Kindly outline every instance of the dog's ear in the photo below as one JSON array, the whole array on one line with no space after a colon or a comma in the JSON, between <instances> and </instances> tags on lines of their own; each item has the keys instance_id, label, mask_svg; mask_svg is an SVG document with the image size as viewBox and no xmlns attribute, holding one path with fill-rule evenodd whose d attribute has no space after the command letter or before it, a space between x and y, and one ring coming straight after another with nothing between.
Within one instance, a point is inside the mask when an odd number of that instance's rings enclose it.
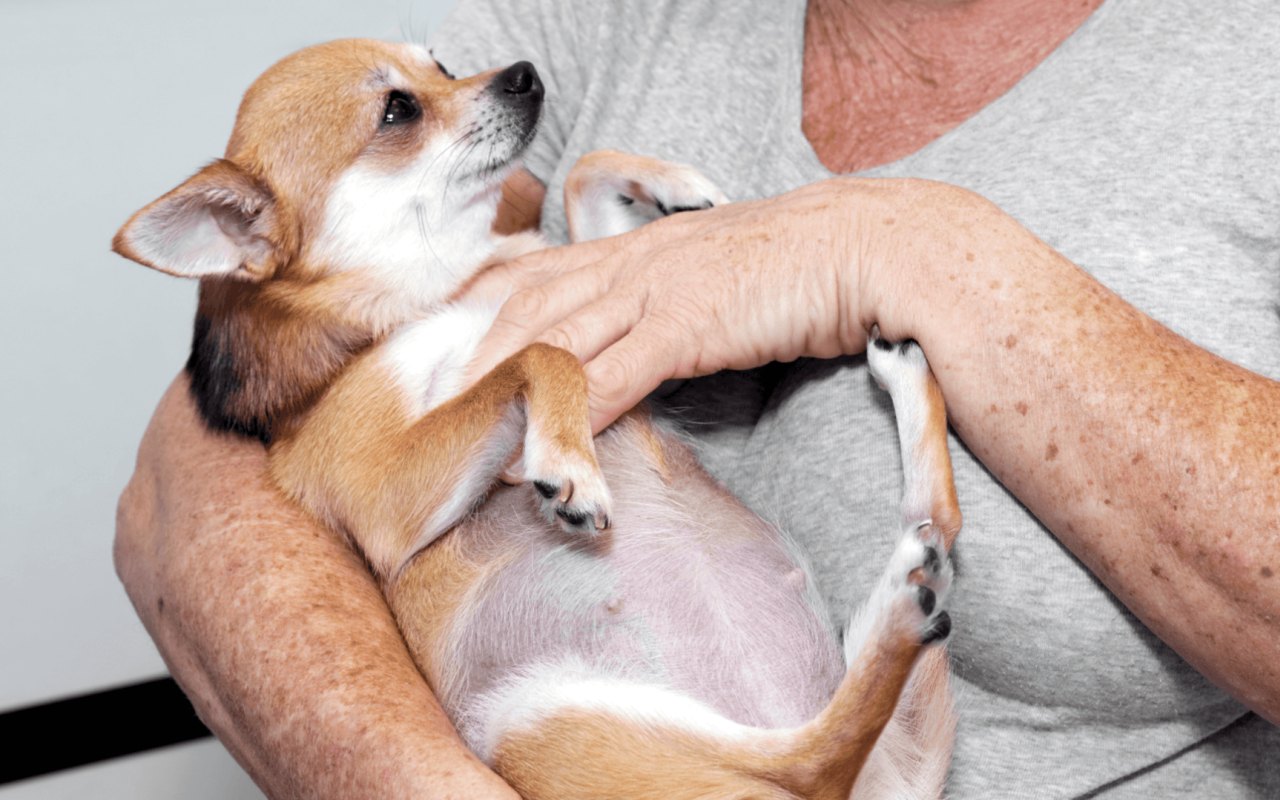
<instances>
[{"instance_id":1,"label":"dog's ear","mask_svg":"<svg viewBox=\"0 0 1280 800\"><path fill-rule=\"evenodd\" d=\"M259 281L269 276L286 255L280 238L277 201L269 188L230 161L221 158L205 167L188 180L134 214L114 236L112 250L139 263L176 276L198 278L223 276Z\"/></svg>"}]
</instances>

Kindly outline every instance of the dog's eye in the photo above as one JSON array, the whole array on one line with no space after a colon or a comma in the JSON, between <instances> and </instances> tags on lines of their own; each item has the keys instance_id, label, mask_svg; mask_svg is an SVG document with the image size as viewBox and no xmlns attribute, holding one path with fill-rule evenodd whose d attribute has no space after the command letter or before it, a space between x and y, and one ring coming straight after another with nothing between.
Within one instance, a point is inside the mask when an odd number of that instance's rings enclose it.
<instances>
[{"instance_id":1,"label":"dog's eye","mask_svg":"<svg viewBox=\"0 0 1280 800\"><path fill-rule=\"evenodd\" d=\"M388 94L387 101L383 114L382 125L395 125L411 121L419 117L421 113L421 109L416 99L412 96L404 92L393 90Z\"/></svg>"}]
</instances>

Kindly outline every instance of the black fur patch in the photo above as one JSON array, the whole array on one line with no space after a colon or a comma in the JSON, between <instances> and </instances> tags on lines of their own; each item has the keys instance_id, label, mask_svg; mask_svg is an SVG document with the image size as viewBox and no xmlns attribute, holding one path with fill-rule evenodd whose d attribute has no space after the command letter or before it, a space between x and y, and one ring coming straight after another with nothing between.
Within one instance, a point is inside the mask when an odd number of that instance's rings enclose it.
<instances>
[{"instance_id":1,"label":"black fur patch","mask_svg":"<svg viewBox=\"0 0 1280 800\"><path fill-rule=\"evenodd\" d=\"M256 418L247 419L232 412L232 402L243 386L231 349L217 334L208 317L198 314L195 321L191 353L186 366L191 382L191 392L206 423L215 430L228 431L260 440L263 444L270 445L271 438L269 421Z\"/></svg>"}]
</instances>

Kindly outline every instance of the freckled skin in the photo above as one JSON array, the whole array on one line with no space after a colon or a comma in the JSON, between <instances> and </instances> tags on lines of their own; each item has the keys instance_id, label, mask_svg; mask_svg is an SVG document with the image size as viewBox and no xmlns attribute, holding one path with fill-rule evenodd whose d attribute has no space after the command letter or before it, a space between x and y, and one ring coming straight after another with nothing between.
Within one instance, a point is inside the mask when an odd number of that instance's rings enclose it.
<instances>
[{"instance_id":1,"label":"freckled skin","mask_svg":"<svg viewBox=\"0 0 1280 800\"><path fill-rule=\"evenodd\" d=\"M903 282L903 288L882 290L887 301L862 312L893 338L916 338L935 365L953 426L981 461L1063 541L1137 616L1199 670L1272 722L1280 721L1280 596L1273 590L1264 560L1280 546L1280 504L1273 486L1280 463L1280 385L1219 358L1154 322L979 198L953 189L915 187L940 213L916 227L899 225L899 236L871 262L920 265L918 269L884 269L885 280ZM1021 417L1017 426L1006 426L989 410L1014 398ZM996 329L1017 340L1016 348L983 346L985 332ZM954 256L917 251L922 243L939 241L939 227ZM965 272L950 271L968 252L978 255ZM996 275L1004 281L999 293L985 288Z\"/></svg>"}]
</instances>

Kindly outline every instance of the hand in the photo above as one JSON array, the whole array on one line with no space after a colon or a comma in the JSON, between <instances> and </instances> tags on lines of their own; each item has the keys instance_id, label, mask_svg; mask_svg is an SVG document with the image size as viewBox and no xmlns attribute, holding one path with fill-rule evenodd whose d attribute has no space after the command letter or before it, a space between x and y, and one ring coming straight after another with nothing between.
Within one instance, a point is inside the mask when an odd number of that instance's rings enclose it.
<instances>
[{"instance_id":1,"label":"hand","mask_svg":"<svg viewBox=\"0 0 1280 800\"><path fill-rule=\"evenodd\" d=\"M565 348L583 360L588 378L593 430L599 431L667 379L701 376L723 369L746 369L771 362L862 352L867 330L859 307L862 288L859 229L878 206L893 202L898 190L880 182L828 181L774 198L673 215L621 236L534 253L490 270L478 279L467 296L513 292L479 350L469 374L473 380L525 345L536 340Z\"/></svg>"}]
</instances>

